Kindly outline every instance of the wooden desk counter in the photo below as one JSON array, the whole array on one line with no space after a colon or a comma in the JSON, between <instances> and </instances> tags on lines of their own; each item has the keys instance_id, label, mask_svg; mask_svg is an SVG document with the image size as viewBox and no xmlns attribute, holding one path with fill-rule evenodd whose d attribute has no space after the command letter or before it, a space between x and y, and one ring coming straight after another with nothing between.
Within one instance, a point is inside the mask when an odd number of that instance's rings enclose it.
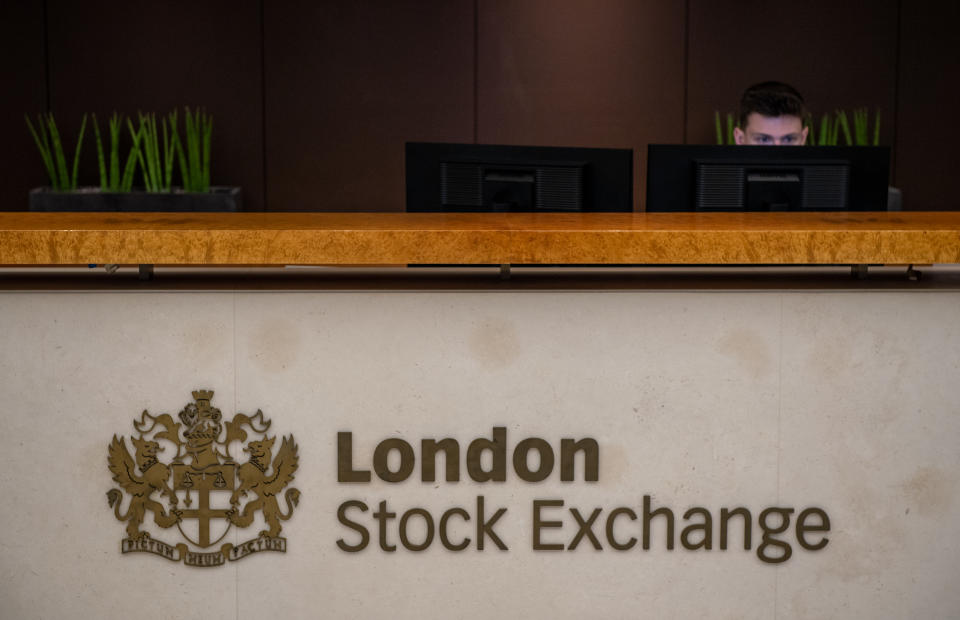
<instances>
[{"instance_id":1,"label":"wooden desk counter","mask_svg":"<svg viewBox=\"0 0 960 620\"><path fill-rule=\"evenodd\" d=\"M191 265L363 265L420 263L489 264L799 264L960 263L960 212L645 214L417 214L393 213L44 213L0 212L0 265L63 265L93 263Z\"/></svg>"}]
</instances>

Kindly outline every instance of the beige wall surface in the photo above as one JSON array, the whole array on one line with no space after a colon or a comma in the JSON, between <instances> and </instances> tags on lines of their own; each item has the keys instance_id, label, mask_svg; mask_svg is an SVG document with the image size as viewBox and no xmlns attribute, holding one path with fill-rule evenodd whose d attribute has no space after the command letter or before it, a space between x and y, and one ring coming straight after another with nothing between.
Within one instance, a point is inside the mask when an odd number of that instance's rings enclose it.
<instances>
[{"instance_id":1,"label":"beige wall surface","mask_svg":"<svg viewBox=\"0 0 960 620\"><path fill-rule=\"evenodd\" d=\"M0 617L288 618L521 618L948 618L960 616L960 424L956 392L960 369L960 292L571 292L0 293L0 495ZM302 494L291 518L282 523L287 553L259 553L213 568L195 568L146 553L120 554L126 527L108 506L108 447L115 434L129 446L142 411L176 417L198 388L209 389L225 420L260 410L272 421L268 436L295 436L299 459L292 483ZM352 432L354 467L369 470L378 442L399 437L411 445L418 463L403 482L340 483L337 479L337 432ZM398 537L400 516L414 507L428 510L435 522L454 506L465 509L446 521L450 540L472 539L464 551L445 550L438 535L424 551L407 550ZM469 477L464 454L472 439L492 438L495 426L507 429L506 481L478 482ZM461 448L459 482L421 480L421 439L456 438ZM558 464L540 483L522 480L511 461L515 447L528 437L544 438L557 453ZM578 461L573 482L560 480L559 449L563 438L595 438L599 451L598 481L587 482ZM784 563L762 562L761 510L790 507L790 528L775 536L793 551ZM673 510L675 549L666 550L666 517L652 519L650 549L615 550L605 529L611 514L614 543L641 537L645 497L653 507ZM728 549L719 548L720 511L740 507L750 510L752 542L745 551L743 521L732 517ZM338 507L351 500L365 503L370 510L347 509L347 517L369 529L370 545L355 553L337 546L359 544L360 534L337 520ZM796 528L802 510L817 507L829 516L830 532L814 531L815 517L800 537L820 550L802 548ZM500 507L507 510L491 528L509 549L500 550L489 535L478 551L478 495L488 522ZM564 550L535 550L533 505L536 500L563 500L563 507L544 507L540 543L562 545ZM171 546L185 541L177 527L159 528L149 514L143 529ZM375 511L382 500L397 517L385 522L390 552L381 549ZM413 545L426 537L423 512L413 512L404 523ZM235 544L258 537L261 518L248 528L229 528L223 541ZM703 511L711 514L712 549L685 549L703 542ZM591 529L601 550L584 534L575 549L566 549L598 507ZM161 463L170 464L175 447L162 439ZM240 463L249 458L235 441L228 450ZM784 547L771 544L764 552L775 559ZM386 463L398 470L396 449Z\"/></svg>"}]
</instances>

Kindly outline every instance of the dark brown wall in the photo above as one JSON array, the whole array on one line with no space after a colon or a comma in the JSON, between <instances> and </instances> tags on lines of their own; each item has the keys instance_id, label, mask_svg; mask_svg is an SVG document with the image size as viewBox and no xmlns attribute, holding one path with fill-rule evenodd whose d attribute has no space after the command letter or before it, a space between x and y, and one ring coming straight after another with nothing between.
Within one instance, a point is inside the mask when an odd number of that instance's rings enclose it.
<instances>
[{"instance_id":1,"label":"dark brown wall","mask_svg":"<svg viewBox=\"0 0 960 620\"><path fill-rule=\"evenodd\" d=\"M164 111L176 105L203 105L215 116L214 183L243 185L247 209L294 210L401 210L404 205L403 143L407 140L620 147L635 149L637 206L642 207L647 142L714 142L713 110L733 111L742 88L765 78L787 80L801 89L814 113L865 105L883 110L882 141L894 147L893 176L909 209L957 208L952 192L952 149L960 131L950 118L959 94L960 44L952 31L960 15L957 3L882 0L836 3L820 0L771 3L749 0L430 0L403 2L392 0L231 0L150 2L27 0L0 4L0 61L6 81L0 104L0 127L9 147L0 151L0 209L24 209L28 188L44 183L43 169L21 115L51 108L67 131L70 144L82 113ZM84 183L97 183L92 142L87 142Z\"/></svg>"},{"instance_id":2,"label":"dark brown wall","mask_svg":"<svg viewBox=\"0 0 960 620\"><path fill-rule=\"evenodd\" d=\"M553 0L492 0L478 4L478 93L477 138L480 143L633 148L635 153L635 203L645 190L640 164L647 142L681 142L683 130L683 4L672 0L625 0L557 2Z\"/></svg>"},{"instance_id":3,"label":"dark brown wall","mask_svg":"<svg viewBox=\"0 0 960 620\"><path fill-rule=\"evenodd\" d=\"M28 188L44 185L47 177L41 160L27 129L23 114L28 113L35 119L36 114L46 109L47 95L45 72L45 37L43 4L39 2L2 2L0 8L0 72L3 77L2 95L0 95L0 133L3 137L0 153L0 210L26 210Z\"/></svg>"},{"instance_id":4,"label":"dark brown wall","mask_svg":"<svg viewBox=\"0 0 960 620\"><path fill-rule=\"evenodd\" d=\"M472 0L435 0L428 2L397 2L381 0L354 0L346 2L289 1L265 3L266 144L269 208L274 210L403 211L405 204L404 142L409 141L472 142L474 105L473 96L474 8Z\"/></svg>"},{"instance_id":5,"label":"dark brown wall","mask_svg":"<svg viewBox=\"0 0 960 620\"><path fill-rule=\"evenodd\" d=\"M904 2L900 22L900 50L896 135L896 183L903 189L905 205L912 209L959 210L960 204L957 188L960 135L960 123L956 122L958 105L960 101L960 47L958 43L957 26L960 21L960 3L929 2Z\"/></svg>"}]
</instances>

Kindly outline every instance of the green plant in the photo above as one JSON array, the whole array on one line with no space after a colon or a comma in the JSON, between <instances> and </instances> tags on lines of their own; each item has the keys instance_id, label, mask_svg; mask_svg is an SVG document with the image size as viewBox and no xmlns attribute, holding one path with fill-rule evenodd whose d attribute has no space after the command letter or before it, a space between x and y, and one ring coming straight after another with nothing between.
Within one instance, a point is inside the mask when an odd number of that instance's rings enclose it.
<instances>
[{"instance_id":1,"label":"green plant","mask_svg":"<svg viewBox=\"0 0 960 620\"><path fill-rule=\"evenodd\" d=\"M38 115L38 123L39 133L25 114L25 120L39 150L51 182L51 187L56 191L71 191L76 189L80 153L83 140L87 117L83 116L74 153L72 172L68 174L66 161L60 136L52 113Z\"/></svg>"},{"instance_id":2,"label":"green plant","mask_svg":"<svg viewBox=\"0 0 960 620\"><path fill-rule=\"evenodd\" d=\"M853 109L854 133L855 144L862 146L875 146L879 145L879 134L880 130L881 112L877 109L873 128L872 141L869 134L869 111L867 107Z\"/></svg>"},{"instance_id":3,"label":"green plant","mask_svg":"<svg viewBox=\"0 0 960 620\"><path fill-rule=\"evenodd\" d=\"M852 145L853 141L847 116L846 111L842 110L838 110L836 116L837 123L842 132L847 145Z\"/></svg>"},{"instance_id":4,"label":"green plant","mask_svg":"<svg viewBox=\"0 0 960 620\"><path fill-rule=\"evenodd\" d=\"M176 110L170 115L172 131L172 138L168 129L166 118L161 119L162 134L158 131L155 113L142 114L138 112L139 122L139 128L135 131L132 122L128 121L128 126L135 143L142 141L142 145L137 154L143 173L146 192L170 192L172 185L173 166L176 149L179 144L179 138L176 132ZM160 141L161 135L163 155L161 159Z\"/></svg>"},{"instance_id":5,"label":"green plant","mask_svg":"<svg viewBox=\"0 0 960 620\"><path fill-rule=\"evenodd\" d=\"M210 153L213 124L212 117L206 114L202 109L197 109L193 114L187 106L185 110L185 148L178 138L174 140L175 147L177 151L185 191L194 192L208 192L210 185Z\"/></svg>"},{"instance_id":6,"label":"green plant","mask_svg":"<svg viewBox=\"0 0 960 620\"><path fill-rule=\"evenodd\" d=\"M810 130L807 143L810 145L827 146L832 146L836 145L838 136L837 131L840 129L834 119L834 115L824 114L821 118L819 125L819 131L812 120L810 124Z\"/></svg>"},{"instance_id":7,"label":"green plant","mask_svg":"<svg viewBox=\"0 0 960 620\"><path fill-rule=\"evenodd\" d=\"M726 131L724 134L720 111L715 111L715 124L717 145L727 144L731 145L735 143L734 137L735 119L733 113L726 113Z\"/></svg>"},{"instance_id":8,"label":"green plant","mask_svg":"<svg viewBox=\"0 0 960 620\"><path fill-rule=\"evenodd\" d=\"M105 157L96 115L92 115L97 149L101 191L118 192L129 192L132 187L139 150L140 133L133 135L133 142L125 163L121 177L120 170L120 160L119 145L123 124L123 118L115 112L109 119L110 140L109 163L109 169Z\"/></svg>"},{"instance_id":9,"label":"green plant","mask_svg":"<svg viewBox=\"0 0 960 620\"><path fill-rule=\"evenodd\" d=\"M869 109L865 107L852 109L851 115L853 122L853 132L851 128L847 112L843 110L836 110L836 123L844 138L846 145L867 146L879 146L880 134L881 113L878 108L874 120L872 137L869 130L870 126Z\"/></svg>"}]
</instances>

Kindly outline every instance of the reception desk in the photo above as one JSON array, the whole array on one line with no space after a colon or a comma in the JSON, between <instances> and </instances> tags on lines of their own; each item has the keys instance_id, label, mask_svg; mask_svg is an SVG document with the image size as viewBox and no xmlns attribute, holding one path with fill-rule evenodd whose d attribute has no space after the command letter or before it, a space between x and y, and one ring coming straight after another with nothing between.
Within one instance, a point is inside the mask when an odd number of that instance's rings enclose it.
<instances>
[{"instance_id":1,"label":"reception desk","mask_svg":"<svg viewBox=\"0 0 960 620\"><path fill-rule=\"evenodd\" d=\"M882 213L566 214L340 214L328 213L140 214L0 213L0 264L37 265L116 263L189 265L386 264L446 263L463 264L773 264L960 263L960 220L955 213Z\"/></svg>"},{"instance_id":2,"label":"reception desk","mask_svg":"<svg viewBox=\"0 0 960 620\"><path fill-rule=\"evenodd\" d=\"M522 215L295 214L15 214L0 217L0 400L3 404L0 617L176 617L749 618L951 618L960 614L960 399L960 215L954 213ZM153 280L139 280L137 265L155 265ZM850 266L871 266L867 278L851 278Z\"/></svg>"}]
</instances>

